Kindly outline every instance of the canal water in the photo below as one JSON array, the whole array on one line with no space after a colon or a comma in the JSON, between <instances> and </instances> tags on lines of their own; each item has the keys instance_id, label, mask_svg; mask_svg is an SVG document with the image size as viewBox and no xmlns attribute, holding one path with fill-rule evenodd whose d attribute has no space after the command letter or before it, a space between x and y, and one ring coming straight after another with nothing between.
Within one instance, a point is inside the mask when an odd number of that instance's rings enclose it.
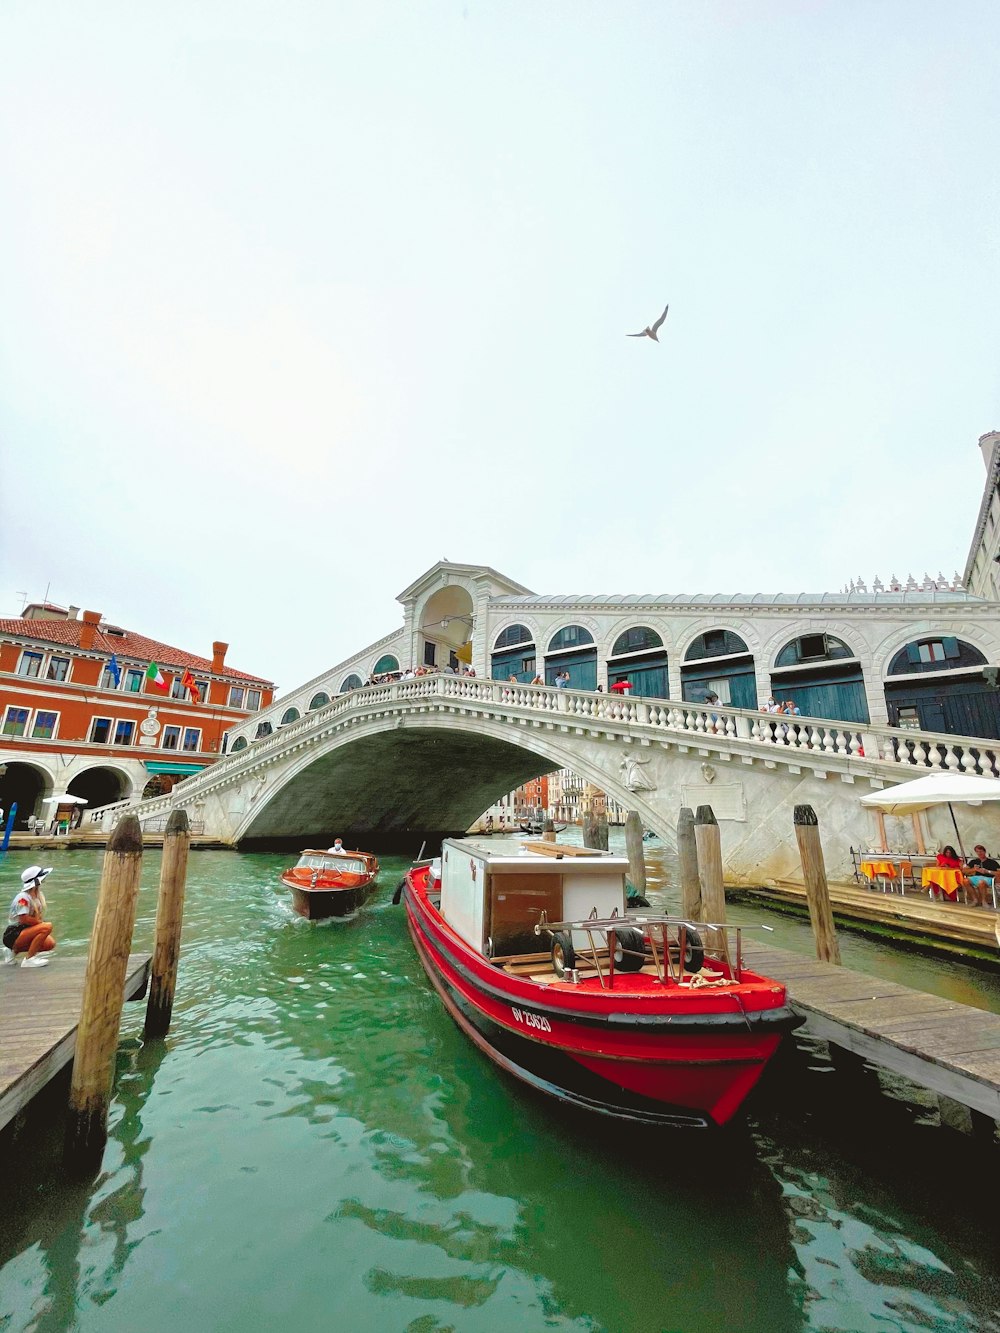
<instances>
[{"instance_id":1,"label":"canal water","mask_svg":"<svg viewBox=\"0 0 1000 1333\"><path fill-rule=\"evenodd\" d=\"M422 973L392 894L405 864L387 857L374 900L354 921L311 926L292 915L274 887L288 856L200 852L191 856L183 954L173 1026L165 1043L141 1043L142 1004L125 1008L110 1140L100 1176L80 1185L64 1179L59 1163L61 1090L36 1108L18 1139L5 1138L0 1199L0 1329L222 1333L270 1328L425 1333L564 1329L643 1333L752 1330L1000 1330L996 1155L938 1127L930 1098L872 1074L851 1081L832 1071L825 1047L799 1040L776 1061L741 1122L726 1133L636 1131L576 1117L510 1083L454 1028ZM845 963L998 1010L1000 989L993 974L928 960L845 936ZM47 893L63 956L85 954L101 861L100 852L56 854ZM151 947L159 852L146 855L135 947ZM805 926L741 906L739 917L776 925L775 943L809 950ZM653 900L676 906L672 867L652 846ZM8 898L28 857L15 853L0 868Z\"/></svg>"}]
</instances>

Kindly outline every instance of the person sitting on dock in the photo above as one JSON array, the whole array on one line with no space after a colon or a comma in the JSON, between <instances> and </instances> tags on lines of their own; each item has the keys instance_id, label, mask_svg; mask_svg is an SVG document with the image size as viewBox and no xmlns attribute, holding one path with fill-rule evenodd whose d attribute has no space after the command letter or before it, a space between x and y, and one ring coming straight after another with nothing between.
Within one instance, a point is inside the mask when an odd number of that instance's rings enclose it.
<instances>
[{"instance_id":1,"label":"person sitting on dock","mask_svg":"<svg viewBox=\"0 0 1000 1333\"><path fill-rule=\"evenodd\" d=\"M4 944L11 954L8 962L15 962L18 954L25 954L21 967L38 967L47 965L49 960L44 955L56 947L51 923L43 919L47 904L41 888L42 881L51 873L51 869L32 865L21 874L22 888L11 903L8 926L3 935Z\"/></svg>"},{"instance_id":2,"label":"person sitting on dock","mask_svg":"<svg viewBox=\"0 0 1000 1333\"><path fill-rule=\"evenodd\" d=\"M967 867L970 872L967 876L968 889L971 893L974 906L986 907L988 894L992 892L995 874L1000 871L1000 863L994 858L988 856L985 846L979 844L974 847L974 857L967 861Z\"/></svg>"}]
</instances>

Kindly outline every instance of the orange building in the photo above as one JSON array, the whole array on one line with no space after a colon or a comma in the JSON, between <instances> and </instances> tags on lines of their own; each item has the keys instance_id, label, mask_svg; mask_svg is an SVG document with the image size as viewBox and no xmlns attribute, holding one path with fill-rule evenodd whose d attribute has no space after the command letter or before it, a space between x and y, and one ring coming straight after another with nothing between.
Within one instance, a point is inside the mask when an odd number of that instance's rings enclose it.
<instances>
[{"instance_id":1,"label":"orange building","mask_svg":"<svg viewBox=\"0 0 1000 1333\"><path fill-rule=\"evenodd\" d=\"M46 798L70 794L82 798L90 808L160 790L213 762L224 751L226 731L273 701L274 683L225 665L227 643L214 642L211 658L198 656L103 621L101 613L31 603L17 619L0 619L0 805L6 814L17 801L16 828L52 819L57 806ZM149 678L150 664L159 670L162 687Z\"/></svg>"}]
</instances>

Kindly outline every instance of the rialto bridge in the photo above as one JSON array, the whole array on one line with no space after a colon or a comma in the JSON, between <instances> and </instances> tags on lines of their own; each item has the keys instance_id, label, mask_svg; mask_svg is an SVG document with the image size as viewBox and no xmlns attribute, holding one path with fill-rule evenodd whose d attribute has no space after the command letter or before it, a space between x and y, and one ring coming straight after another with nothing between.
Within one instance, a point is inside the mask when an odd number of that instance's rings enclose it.
<instances>
[{"instance_id":1,"label":"rialto bridge","mask_svg":"<svg viewBox=\"0 0 1000 1333\"><path fill-rule=\"evenodd\" d=\"M789 718L748 710L436 673L348 692L227 756L165 797L135 806L145 827L157 828L172 807L181 805L207 833L234 845L291 844L355 835L378 847L394 841L416 853L420 840L465 830L494 799L531 777L566 766L601 787L671 843L680 805L712 804L721 825L728 877L734 882L762 882L796 874L797 862L792 825L793 805L808 801L818 810L831 877L850 873L850 848L873 842L873 815L863 812L858 799L872 789L938 768L1000 776L990 741L874 725ZM889 845L948 840L950 833L936 811L917 828L888 818ZM997 806L959 813L971 840L1000 846ZM109 829L126 803L91 812L89 819Z\"/></svg>"}]
</instances>

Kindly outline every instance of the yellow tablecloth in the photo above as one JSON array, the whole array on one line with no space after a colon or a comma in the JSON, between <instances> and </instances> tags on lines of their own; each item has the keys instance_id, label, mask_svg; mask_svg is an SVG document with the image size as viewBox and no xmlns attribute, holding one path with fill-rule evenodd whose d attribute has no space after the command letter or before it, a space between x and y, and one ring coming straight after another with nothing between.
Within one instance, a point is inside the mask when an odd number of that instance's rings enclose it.
<instances>
[{"instance_id":1,"label":"yellow tablecloth","mask_svg":"<svg viewBox=\"0 0 1000 1333\"><path fill-rule=\"evenodd\" d=\"M949 899L957 898L958 889L963 879L963 875L961 871L945 867L935 866L930 866L923 869L921 879L923 887L937 886Z\"/></svg>"},{"instance_id":2,"label":"yellow tablecloth","mask_svg":"<svg viewBox=\"0 0 1000 1333\"><path fill-rule=\"evenodd\" d=\"M895 878L897 873L894 863L887 860L867 860L861 862L861 873L870 879L880 876Z\"/></svg>"}]
</instances>

